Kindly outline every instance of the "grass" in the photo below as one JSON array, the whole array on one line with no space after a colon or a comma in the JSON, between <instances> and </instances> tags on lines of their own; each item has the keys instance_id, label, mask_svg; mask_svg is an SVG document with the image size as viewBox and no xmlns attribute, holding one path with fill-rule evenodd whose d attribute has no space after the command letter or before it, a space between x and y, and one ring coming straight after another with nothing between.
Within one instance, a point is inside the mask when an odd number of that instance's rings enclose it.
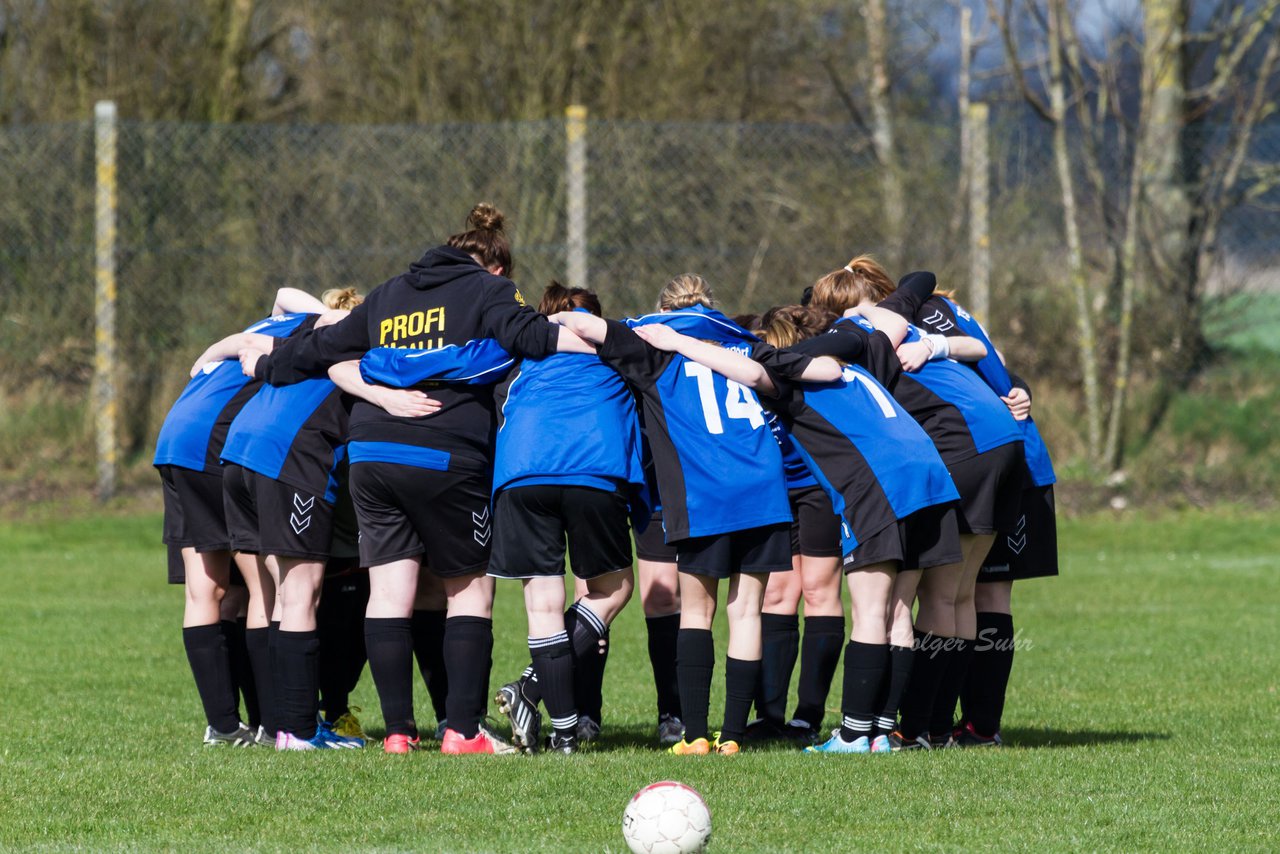
<instances>
[{"instance_id":1,"label":"grass","mask_svg":"<svg viewBox=\"0 0 1280 854\"><path fill-rule=\"evenodd\" d=\"M606 691L606 739L602 749L574 757L444 757L428 752L390 758L377 751L279 755L262 749L206 751L197 744L203 721L179 640L180 591L164 586L159 516L47 518L0 526L0 653L0 849L52 849L620 851L620 814L631 792L648 782L673 777L700 788L714 813L713 850L1264 849L1273 847L1280 783L1274 769L1280 745L1275 719L1280 681L1280 632L1274 614L1280 595L1280 525L1242 509L1155 517L1095 517L1063 523L1064 575L1020 585L1015 600L1021 640L1005 724L1009 750L816 758L781 749L749 751L735 758L669 758L651 747L653 704L641 616L633 606L616 623ZM522 667L525 626L515 589L499 590L495 684ZM355 698L373 729L380 724L367 672ZM420 690L419 720L432 719Z\"/></svg>"}]
</instances>

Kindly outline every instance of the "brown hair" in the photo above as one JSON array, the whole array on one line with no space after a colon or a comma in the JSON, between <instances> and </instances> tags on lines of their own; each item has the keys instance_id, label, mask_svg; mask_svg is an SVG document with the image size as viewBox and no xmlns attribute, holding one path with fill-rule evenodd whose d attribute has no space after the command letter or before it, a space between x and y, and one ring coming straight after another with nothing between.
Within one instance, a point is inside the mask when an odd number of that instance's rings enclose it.
<instances>
[{"instance_id":1,"label":"brown hair","mask_svg":"<svg viewBox=\"0 0 1280 854\"><path fill-rule=\"evenodd\" d=\"M501 274L509 278L513 271L513 264L510 247L504 228L504 214L494 206L483 201L475 205L466 219L465 230L448 238L447 245L472 255L486 269L501 268Z\"/></svg>"},{"instance_id":2,"label":"brown hair","mask_svg":"<svg viewBox=\"0 0 1280 854\"><path fill-rule=\"evenodd\" d=\"M861 255L852 259L845 267L827 274L814 283L811 304L816 307L839 314L864 301L879 302L894 292L896 286L885 270L870 255Z\"/></svg>"},{"instance_id":3,"label":"brown hair","mask_svg":"<svg viewBox=\"0 0 1280 854\"><path fill-rule=\"evenodd\" d=\"M792 346L797 343L822 333L836 320L837 316L831 312L813 306L786 305L770 308L760 319L760 336L771 345L782 348Z\"/></svg>"},{"instance_id":4,"label":"brown hair","mask_svg":"<svg viewBox=\"0 0 1280 854\"><path fill-rule=\"evenodd\" d=\"M363 303L364 297L358 293L354 287L336 288L325 290L321 296L321 300L329 310L350 310Z\"/></svg>"},{"instance_id":5,"label":"brown hair","mask_svg":"<svg viewBox=\"0 0 1280 854\"><path fill-rule=\"evenodd\" d=\"M760 328L760 315L752 313L734 315L731 319L739 326L744 329L754 332Z\"/></svg>"},{"instance_id":6,"label":"brown hair","mask_svg":"<svg viewBox=\"0 0 1280 854\"><path fill-rule=\"evenodd\" d=\"M666 284L659 295L657 306L659 311L671 311L700 304L710 308L715 306L715 299L710 284L698 274L685 273L675 277Z\"/></svg>"},{"instance_id":7,"label":"brown hair","mask_svg":"<svg viewBox=\"0 0 1280 854\"><path fill-rule=\"evenodd\" d=\"M557 281L553 279L545 290L536 311L545 315L582 308L597 316L603 316L601 304L597 295L588 289L578 288L567 288Z\"/></svg>"}]
</instances>

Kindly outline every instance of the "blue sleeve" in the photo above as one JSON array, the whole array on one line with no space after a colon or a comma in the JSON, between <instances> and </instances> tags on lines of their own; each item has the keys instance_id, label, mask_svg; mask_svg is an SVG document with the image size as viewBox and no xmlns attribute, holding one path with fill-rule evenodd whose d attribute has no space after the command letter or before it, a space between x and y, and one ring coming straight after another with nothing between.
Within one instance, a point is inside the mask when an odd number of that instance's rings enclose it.
<instances>
[{"instance_id":1,"label":"blue sleeve","mask_svg":"<svg viewBox=\"0 0 1280 854\"><path fill-rule=\"evenodd\" d=\"M462 346L453 345L427 350L382 347L369 350L361 359L360 371L364 381L393 387L406 388L428 381L483 385L496 383L504 379L514 360L493 338L473 340Z\"/></svg>"}]
</instances>

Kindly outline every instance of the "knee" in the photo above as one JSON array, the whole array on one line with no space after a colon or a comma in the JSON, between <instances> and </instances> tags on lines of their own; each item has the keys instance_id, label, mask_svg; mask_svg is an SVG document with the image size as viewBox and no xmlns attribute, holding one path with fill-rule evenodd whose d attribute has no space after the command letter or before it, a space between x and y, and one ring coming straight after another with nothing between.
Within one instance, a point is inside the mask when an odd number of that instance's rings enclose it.
<instances>
[{"instance_id":1,"label":"knee","mask_svg":"<svg viewBox=\"0 0 1280 854\"><path fill-rule=\"evenodd\" d=\"M655 582L642 591L642 605L645 616L650 617L664 616L681 611L681 603L679 595L674 583L670 584Z\"/></svg>"}]
</instances>

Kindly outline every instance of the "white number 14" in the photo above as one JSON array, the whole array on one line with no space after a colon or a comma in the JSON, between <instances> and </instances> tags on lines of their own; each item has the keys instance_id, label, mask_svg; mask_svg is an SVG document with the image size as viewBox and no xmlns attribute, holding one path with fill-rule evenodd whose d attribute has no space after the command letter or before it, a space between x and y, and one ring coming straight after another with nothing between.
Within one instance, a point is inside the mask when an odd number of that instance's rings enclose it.
<instances>
[{"instance_id":1,"label":"white number 14","mask_svg":"<svg viewBox=\"0 0 1280 854\"><path fill-rule=\"evenodd\" d=\"M708 367L688 360L683 367L686 376L696 378L700 401L707 429L712 434L723 434L724 427L715 393L712 372ZM752 393L742 385L732 380L728 380L725 401L725 412L730 419L746 419L754 429L763 427L765 423L761 407Z\"/></svg>"}]
</instances>

